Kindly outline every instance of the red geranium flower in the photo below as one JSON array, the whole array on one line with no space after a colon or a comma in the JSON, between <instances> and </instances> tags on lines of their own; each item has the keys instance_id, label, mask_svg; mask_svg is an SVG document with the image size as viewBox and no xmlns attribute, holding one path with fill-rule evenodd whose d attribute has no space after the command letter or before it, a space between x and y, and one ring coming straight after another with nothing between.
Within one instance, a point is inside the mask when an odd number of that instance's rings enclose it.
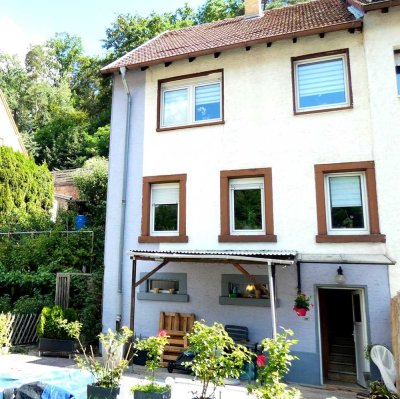
<instances>
[{"instance_id":1,"label":"red geranium flower","mask_svg":"<svg viewBox=\"0 0 400 399\"><path fill-rule=\"evenodd\" d=\"M257 355L257 360L256 360L258 368L259 367L263 367L265 364L267 360L267 357L262 354L258 354L260 355Z\"/></svg>"},{"instance_id":2,"label":"red geranium flower","mask_svg":"<svg viewBox=\"0 0 400 399\"><path fill-rule=\"evenodd\" d=\"M164 330L160 330L158 336L161 337L165 337L167 336L167 332Z\"/></svg>"}]
</instances>

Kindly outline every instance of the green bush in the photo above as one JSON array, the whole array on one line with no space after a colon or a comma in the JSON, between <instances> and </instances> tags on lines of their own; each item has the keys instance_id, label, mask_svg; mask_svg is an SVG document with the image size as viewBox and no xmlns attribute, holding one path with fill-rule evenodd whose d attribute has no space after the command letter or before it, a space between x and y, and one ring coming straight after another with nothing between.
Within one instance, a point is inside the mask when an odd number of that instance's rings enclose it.
<instances>
[{"instance_id":1,"label":"green bush","mask_svg":"<svg viewBox=\"0 0 400 399\"><path fill-rule=\"evenodd\" d=\"M41 311L43 307L47 306L51 306L52 302L51 298L39 295L35 296L36 297L23 296L16 300L13 307L12 312L18 314L30 314L34 313L36 314Z\"/></svg>"},{"instance_id":2,"label":"green bush","mask_svg":"<svg viewBox=\"0 0 400 399\"><path fill-rule=\"evenodd\" d=\"M73 309L66 309L64 312L61 307L57 306L51 307L45 307L42 309L37 327L37 333L38 337L42 338L46 338L66 340L69 339L68 333L63 326L63 321L65 320L68 322L73 322L78 320L77 312Z\"/></svg>"},{"instance_id":3,"label":"green bush","mask_svg":"<svg viewBox=\"0 0 400 399\"><path fill-rule=\"evenodd\" d=\"M11 299L10 295L6 294L0 297L0 313L7 313L11 311L12 307L11 303Z\"/></svg>"},{"instance_id":4,"label":"green bush","mask_svg":"<svg viewBox=\"0 0 400 399\"><path fill-rule=\"evenodd\" d=\"M29 158L18 152L14 152L10 147L0 146L0 228L7 229L13 228L17 225L23 224L35 219L45 218L50 219L49 212L53 204L53 195L54 191L52 175L45 164L39 166L35 164L33 158Z\"/></svg>"},{"instance_id":5,"label":"green bush","mask_svg":"<svg viewBox=\"0 0 400 399\"><path fill-rule=\"evenodd\" d=\"M10 347L11 345L10 341L9 340L10 327L11 325L10 320L11 314L7 313L0 313L0 351L2 347Z\"/></svg>"}]
</instances>

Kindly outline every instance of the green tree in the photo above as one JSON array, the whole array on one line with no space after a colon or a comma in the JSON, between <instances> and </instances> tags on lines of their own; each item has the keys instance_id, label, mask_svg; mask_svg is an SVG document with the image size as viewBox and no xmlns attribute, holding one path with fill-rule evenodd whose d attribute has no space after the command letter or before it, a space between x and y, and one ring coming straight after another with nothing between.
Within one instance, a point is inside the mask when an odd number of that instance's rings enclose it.
<instances>
[{"instance_id":1,"label":"green tree","mask_svg":"<svg viewBox=\"0 0 400 399\"><path fill-rule=\"evenodd\" d=\"M70 110L57 114L47 123L41 128L35 132L35 140L39 147L37 159L40 162L45 160L51 169L57 168L62 169L74 168L82 166L84 160L96 152L93 138L87 134L88 122L88 115L82 111Z\"/></svg>"},{"instance_id":2,"label":"green tree","mask_svg":"<svg viewBox=\"0 0 400 399\"><path fill-rule=\"evenodd\" d=\"M33 218L40 216L49 216L49 211L52 207L53 197L53 179L46 165L37 166L32 158L28 158L18 152L14 152L11 148L2 146L0 149L0 228L7 228L9 225L23 223Z\"/></svg>"},{"instance_id":3,"label":"green tree","mask_svg":"<svg viewBox=\"0 0 400 399\"><path fill-rule=\"evenodd\" d=\"M196 20L198 24L209 22L230 18L243 14L244 5L243 4L243 0L208 0L201 6L200 6L197 12Z\"/></svg>"},{"instance_id":4,"label":"green tree","mask_svg":"<svg viewBox=\"0 0 400 399\"><path fill-rule=\"evenodd\" d=\"M300 3L305 3L310 1L312 0L263 0L263 5L265 10L277 8L279 8Z\"/></svg>"}]
</instances>

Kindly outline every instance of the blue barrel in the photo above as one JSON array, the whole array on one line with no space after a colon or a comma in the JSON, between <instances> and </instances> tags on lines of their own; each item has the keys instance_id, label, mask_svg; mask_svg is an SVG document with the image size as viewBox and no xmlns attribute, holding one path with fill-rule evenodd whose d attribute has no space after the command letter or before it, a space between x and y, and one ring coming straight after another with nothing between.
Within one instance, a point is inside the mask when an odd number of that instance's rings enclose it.
<instances>
[{"instance_id":1,"label":"blue barrel","mask_svg":"<svg viewBox=\"0 0 400 399\"><path fill-rule=\"evenodd\" d=\"M87 222L87 217L84 215L77 215L75 218L75 228L76 230L80 230L80 229L85 227Z\"/></svg>"}]
</instances>

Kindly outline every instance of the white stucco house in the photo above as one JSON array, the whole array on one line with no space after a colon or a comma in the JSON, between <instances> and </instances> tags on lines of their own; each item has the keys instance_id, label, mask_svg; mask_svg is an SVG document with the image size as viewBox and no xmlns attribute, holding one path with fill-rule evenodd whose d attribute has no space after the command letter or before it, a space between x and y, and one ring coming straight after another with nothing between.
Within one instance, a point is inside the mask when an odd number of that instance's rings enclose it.
<instances>
[{"instance_id":1,"label":"white stucco house","mask_svg":"<svg viewBox=\"0 0 400 399\"><path fill-rule=\"evenodd\" d=\"M15 123L5 97L2 91L0 89L0 145L12 147L14 151L18 151L22 153L27 154L26 150L19 132L17 127Z\"/></svg>"},{"instance_id":2,"label":"white stucco house","mask_svg":"<svg viewBox=\"0 0 400 399\"><path fill-rule=\"evenodd\" d=\"M196 318L249 327L249 340L256 342L274 333L274 325L293 329L299 342L293 350L300 359L294 363L287 380L319 385L336 380L365 384L363 373L371 367L362 354L367 343L390 345L390 298L400 290L400 275L397 263L400 259L400 212L397 183L400 179L400 52L400 0L319 0L264 12L257 0L245 0L245 16L163 33L102 69L103 74L113 74L113 95L105 254L103 329L128 324L143 336L157 333L161 311L195 314ZM298 289L310 296L313 306L304 318L292 311ZM260 287L260 299L250 286Z\"/></svg>"}]
</instances>

